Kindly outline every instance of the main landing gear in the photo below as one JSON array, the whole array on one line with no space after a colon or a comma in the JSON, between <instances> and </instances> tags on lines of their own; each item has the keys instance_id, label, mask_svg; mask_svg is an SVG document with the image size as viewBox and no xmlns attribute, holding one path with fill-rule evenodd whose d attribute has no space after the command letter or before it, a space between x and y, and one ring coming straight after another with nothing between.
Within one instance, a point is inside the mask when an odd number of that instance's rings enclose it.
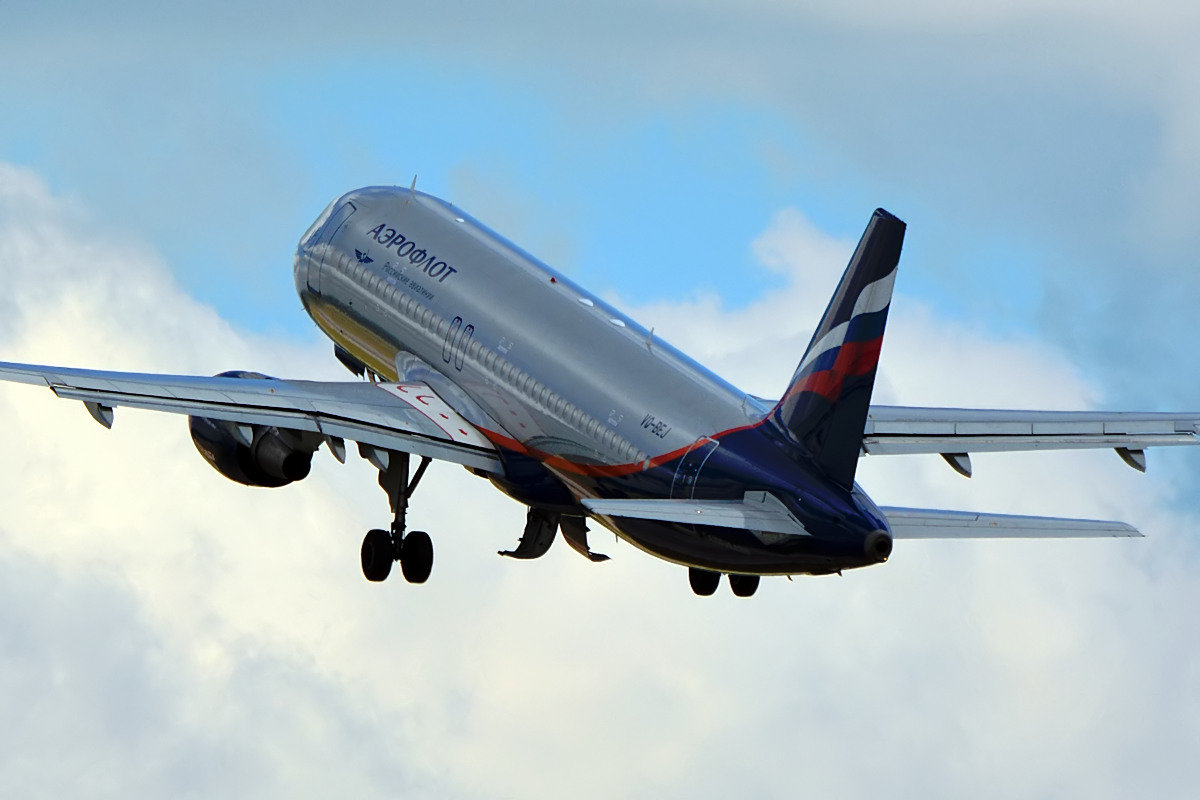
<instances>
[{"instance_id":1,"label":"main landing gear","mask_svg":"<svg viewBox=\"0 0 1200 800\"><path fill-rule=\"evenodd\" d=\"M410 457L408 453L374 451L372 461L380 469L379 484L387 493L394 518L389 530L373 529L364 536L361 551L361 564L364 575L369 581L378 582L385 580L391 572L393 563L399 561L403 577L410 583L424 583L430 575L433 562L433 547L429 535L423 531L405 532L408 501L432 459L423 456L415 474L409 479Z\"/></svg>"},{"instance_id":2,"label":"main landing gear","mask_svg":"<svg viewBox=\"0 0 1200 800\"><path fill-rule=\"evenodd\" d=\"M689 567L689 582L694 593L700 596L710 596L716 592L722 577L721 573L694 567ZM744 574L729 574L729 580L730 586L735 596L742 597L749 597L755 594L760 582L760 576Z\"/></svg>"}]
</instances>

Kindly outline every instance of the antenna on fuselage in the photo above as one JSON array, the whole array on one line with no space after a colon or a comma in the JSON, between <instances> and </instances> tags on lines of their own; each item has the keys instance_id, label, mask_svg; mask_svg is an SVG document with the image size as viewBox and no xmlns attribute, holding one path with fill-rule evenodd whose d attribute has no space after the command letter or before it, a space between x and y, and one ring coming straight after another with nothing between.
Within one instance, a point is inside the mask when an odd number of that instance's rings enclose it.
<instances>
[{"instance_id":1,"label":"antenna on fuselage","mask_svg":"<svg viewBox=\"0 0 1200 800\"><path fill-rule=\"evenodd\" d=\"M417 179L417 174L414 175L412 182L410 186L410 199L405 201L405 205L413 199L415 199L415 187Z\"/></svg>"}]
</instances>

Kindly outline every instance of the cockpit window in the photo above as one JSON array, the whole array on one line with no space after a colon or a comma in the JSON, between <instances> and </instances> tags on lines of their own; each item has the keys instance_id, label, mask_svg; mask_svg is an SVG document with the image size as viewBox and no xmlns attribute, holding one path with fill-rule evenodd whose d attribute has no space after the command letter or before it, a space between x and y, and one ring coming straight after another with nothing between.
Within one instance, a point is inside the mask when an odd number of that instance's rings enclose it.
<instances>
[{"instance_id":1,"label":"cockpit window","mask_svg":"<svg viewBox=\"0 0 1200 800\"><path fill-rule=\"evenodd\" d=\"M313 238L316 234L328 220L340 201L340 198L330 203L306 231L302 237L301 242L306 245L310 243Z\"/></svg>"}]
</instances>

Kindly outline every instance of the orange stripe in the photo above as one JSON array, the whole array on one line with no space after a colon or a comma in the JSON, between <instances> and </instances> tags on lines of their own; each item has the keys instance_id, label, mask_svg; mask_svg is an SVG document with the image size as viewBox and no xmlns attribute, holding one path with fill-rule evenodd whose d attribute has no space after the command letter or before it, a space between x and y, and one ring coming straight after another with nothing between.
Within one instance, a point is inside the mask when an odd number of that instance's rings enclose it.
<instances>
[{"instance_id":1,"label":"orange stripe","mask_svg":"<svg viewBox=\"0 0 1200 800\"><path fill-rule=\"evenodd\" d=\"M682 456L696 444L696 442L669 452L649 458L650 466L645 468L642 462L635 462L613 465L582 464L532 448L506 435L477 426L478 430L494 444L533 458L551 467L576 474L600 477L621 477L642 471L651 467L656 467ZM754 428L765 422L765 418L758 422L732 428L700 439L708 438L718 439L733 433Z\"/></svg>"}]
</instances>

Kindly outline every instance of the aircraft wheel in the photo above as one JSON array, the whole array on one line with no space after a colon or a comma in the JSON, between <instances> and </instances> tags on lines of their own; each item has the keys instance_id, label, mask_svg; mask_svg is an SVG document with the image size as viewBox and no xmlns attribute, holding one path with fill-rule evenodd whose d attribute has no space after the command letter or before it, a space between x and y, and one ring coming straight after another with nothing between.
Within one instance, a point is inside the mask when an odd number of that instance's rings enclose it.
<instances>
[{"instance_id":1,"label":"aircraft wheel","mask_svg":"<svg viewBox=\"0 0 1200 800\"><path fill-rule=\"evenodd\" d=\"M406 581L417 584L424 583L430 575L433 563L433 548L431 540L427 533L420 531L413 531L402 539L400 551L401 570Z\"/></svg>"},{"instance_id":2,"label":"aircraft wheel","mask_svg":"<svg viewBox=\"0 0 1200 800\"><path fill-rule=\"evenodd\" d=\"M760 582L760 575L729 574L729 582L734 595L741 597L749 597L755 594Z\"/></svg>"},{"instance_id":3,"label":"aircraft wheel","mask_svg":"<svg viewBox=\"0 0 1200 800\"><path fill-rule=\"evenodd\" d=\"M689 582L694 593L700 596L710 596L715 593L719 585L721 577L720 573L689 566Z\"/></svg>"},{"instance_id":4,"label":"aircraft wheel","mask_svg":"<svg viewBox=\"0 0 1200 800\"><path fill-rule=\"evenodd\" d=\"M368 532L364 538L361 549L361 564L364 575L370 582L382 582L389 576L394 558L395 550L391 535L388 531L373 529Z\"/></svg>"}]
</instances>

